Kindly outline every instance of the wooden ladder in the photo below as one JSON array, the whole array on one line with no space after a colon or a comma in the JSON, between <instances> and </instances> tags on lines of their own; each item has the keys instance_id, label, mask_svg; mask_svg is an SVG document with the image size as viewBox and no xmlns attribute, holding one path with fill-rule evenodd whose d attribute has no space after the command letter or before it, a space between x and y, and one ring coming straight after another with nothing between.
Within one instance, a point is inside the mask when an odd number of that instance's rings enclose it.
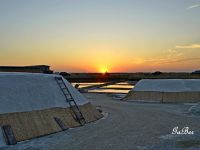
<instances>
[{"instance_id":1,"label":"wooden ladder","mask_svg":"<svg viewBox=\"0 0 200 150\"><path fill-rule=\"evenodd\" d=\"M71 94L63 80L62 77L55 77L55 79L60 88L66 99L66 100L68 103L70 107L70 108L74 114L75 115L74 119L82 126L86 123L85 118L84 119L83 115L74 99Z\"/></svg>"}]
</instances>

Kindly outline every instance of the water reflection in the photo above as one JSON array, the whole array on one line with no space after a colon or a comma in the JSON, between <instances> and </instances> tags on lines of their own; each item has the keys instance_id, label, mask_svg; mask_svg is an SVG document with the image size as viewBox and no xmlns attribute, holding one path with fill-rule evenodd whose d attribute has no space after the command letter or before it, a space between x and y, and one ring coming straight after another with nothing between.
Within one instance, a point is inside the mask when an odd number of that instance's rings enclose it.
<instances>
[{"instance_id":1,"label":"water reflection","mask_svg":"<svg viewBox=\"0 0 200 150\"><path fill-rule=\"evenodd\" d=\"M129 90L124 90L110 89L93 89L95 90L90 90L87 92L96 93L121 93L125 94L129 92Z\"/></svg>"},{"instance_id":2,"label":"water reflection","mask_svg":"<svg viewBox=\"0 0 200 150\"><path fill-rule=\"evenodd\" d=\"M119 83L113 84L111 85L103 86L99 88L97 88L89 89L88 92L95 93L121 93L125 94L129 92L134 86L134 85L127 82L121 82ZM74 86L77 84L79 84L79 88L87 87L96 85L105 84L102 82L88 82L86 83L72 83L73 87Z\"/></svg>"},{"instance_id":3,"label":"water reflection","mask_svg":"<svg viewBox=\"0 0 200 150\"><path fill-rule=\"evenodd\" d=\"M103 88L120 88L121 89L125 88L132 89L133 87L133 85L125 84L115 84L111 85L101 87Z\"/></svg>"},{"instance_id":4,"label":"water reflection","mask_svg":"<svg viewBox=\"0 0 200 150\"><path fill-rule=\"evenodd\" d=\"M88 83L84 82L79 82L81 83L75 82L77 83L70 83L74 86L77 84L79 84L79 88L87 87L95 85L105 84L102 82L86 82Z\"/></svg>"}]
</instances>

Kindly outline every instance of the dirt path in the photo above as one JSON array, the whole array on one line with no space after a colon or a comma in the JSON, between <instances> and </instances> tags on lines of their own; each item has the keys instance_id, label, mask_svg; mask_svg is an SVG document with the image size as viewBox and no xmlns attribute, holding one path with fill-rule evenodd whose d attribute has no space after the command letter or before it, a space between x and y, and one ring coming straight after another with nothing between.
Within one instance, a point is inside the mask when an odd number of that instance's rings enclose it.
<instances>
[{"instance_id":1,"label":"dirt path","mask_svg":"<svg viewBox=\"0 0 200 150\"><path fill-rule=\"evenodd\" d=\"M105 114L105 118L93 123L87 125L83 127L67 130L67 131L54 134L44 137L20 143L15 146L11 146L4 149L33 150L64 150L127 150L127 149L134 150L149 150L160 149L164 150L171 149L169 150L186 148L189 149L200 149L190 146L192 145L200 146L199 128L200 130L200 117L191 117L182 113L190 106L179 104L180 105L170 104L150 104L144 103L122 102L117 100L113 100L111 96L107 96L106 94L84 94L94 105L101 105L103 110ZM172 129L177 126L182 128L187 126L194 131L194 135L187 135L177 136L171 135Z\"/></svg>"}]
</instances>

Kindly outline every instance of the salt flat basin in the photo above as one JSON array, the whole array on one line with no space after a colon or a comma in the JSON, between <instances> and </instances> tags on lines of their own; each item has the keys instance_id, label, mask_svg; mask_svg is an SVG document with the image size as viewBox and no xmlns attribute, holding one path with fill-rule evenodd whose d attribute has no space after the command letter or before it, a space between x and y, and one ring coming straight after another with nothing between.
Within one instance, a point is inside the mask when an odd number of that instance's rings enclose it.
<instances>
[{"instance_id":1,"label":"salt flat basin","mask_svg":"<svg viewBox=\"0 0 200 150\"><path fill-rule=\"evenodd\" d=\"M97 88L89 89L88 92L95 93L121 93L126 94L135 86L130 84L127 82L118 82L120 83L116 83L109 85L104 86ZM104 84L106 83L98 82L90 82L86 83L72 83L73 86L75 86L75 84L79 84L79 88L83 88L84 86L84 88L88 87L92 85L99 85Z\"/></svg>"},{"instance_id":2,"label":"salt flat basin","mask_svg":"<svg viewBox=\"0 0 200 150\"><path fill-rule=\"evenodd\" d=\"M79 88L88 87L88 86L97 85L104 84L104 82L75 82L71 83L73 87L74 86L77 84L79 85Z\"/></svg>"},{"instance_id":3,"label":"salt flat basin","mask_svg":"<svg viewBox=\"0 0 200 150\"><path fill-rule=\"evenodd\" d=\"M117 88L121 89L125 88L128 89L132 89L133 87L133 85L123 84L112 84L114 85L110 85L102 87L103 88L116 88L117 90Z\"/></svg>"},{"instance_id":4,"label":"salt flat basin","mask_svg":"<svg viewBox=\"0 0 200 150\"><path fill-rule=\"evenodd\" d=\"M128 90L124 90L110 89L96 89L92 90L88 90L88 92L93 93L121 93L126 94L130 91Z\"/></svg>"}]
</instances>

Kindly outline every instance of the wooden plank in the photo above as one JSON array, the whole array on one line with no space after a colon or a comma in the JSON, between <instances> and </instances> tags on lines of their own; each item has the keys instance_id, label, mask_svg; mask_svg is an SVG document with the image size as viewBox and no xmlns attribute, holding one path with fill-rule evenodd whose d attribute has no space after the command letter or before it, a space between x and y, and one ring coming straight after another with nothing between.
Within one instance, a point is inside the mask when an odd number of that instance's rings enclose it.
<instances>
[{"instance_id":1,"label":"wooden plank","mask_svg":"<svg viewBox=\"0 0 200 150\"><path fill-rule=\"evenodd\" d=\"M16 137L15 139L14 133L10 125L5 125L3 126L2 127L3 134L6 144L9 145L13 145L17 144Z\"/></svg>"},{"instance_id":2,"label":"wooden plank","mask_svg":"<svg viewBox=\"0 0 200 150\"><path fill-rule=\"evenodd\" d=\"M3 147L7 145L6 144L3 134L2 127L0 125L0 150L2 146Z\"/></svg>"},{"instance_id":3,"label":"wooden plank","mask_svg":"<svg viewBox=\"0 0 200 150\"><path fill-rule=\"evenodd\" d=\"M54 117L54 119L59 126L63 131L68 129L69 128L65 126L65 124L61 121L62 120L56 117Z\"/></svg>"}]
</instances>

